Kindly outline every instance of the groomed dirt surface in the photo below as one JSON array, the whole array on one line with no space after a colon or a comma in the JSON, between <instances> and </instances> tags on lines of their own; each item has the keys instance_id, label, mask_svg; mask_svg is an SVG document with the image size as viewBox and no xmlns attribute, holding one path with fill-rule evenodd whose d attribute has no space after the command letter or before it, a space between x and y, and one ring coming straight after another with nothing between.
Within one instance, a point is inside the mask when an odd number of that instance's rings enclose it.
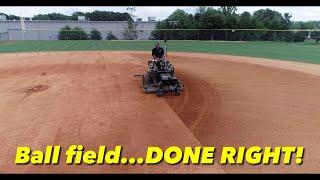
<instances>
[{"instance_id":1,"label":"groomed dirt surface","mask_svg":"<svg viewBox=\"0 0 320 180\"><path fill-rule=\"evenodd\" d=\"M132 75L145 73L147 61L150 57L150 52L42 52L34 53L0 54L0 148L0 172L15 173L55 172L96 173L196 173L260 173L279 172L283 173L318 172L320 168L320 153L319 149L320 129L320 66L318 65L244 57L190 53L170 53L169 58L175 67L178 77L184 82L186 89L181 96L167 95L161 98L143 93L140 86L140 80ZM28 146L35 150L44 150L46 145L60 145L63 152L72 144L82 144L87 149L98 151L98 145L104 145L110 148L119 145L123 145L123 157L143 157L147 146L159 146L164 148L174 145L182 147L187 146L213 146L217 147L215 160L219 160L219 153L223 146L305 146L305 152L302 165L295 165L294 161L289 165L228 165L220 166L217 161L214 165L177 165L173 166L162 163L158 165L65 165L64 154L61 154L60 165L14 165L17 146Z\"/></svg>"}]
</instances>

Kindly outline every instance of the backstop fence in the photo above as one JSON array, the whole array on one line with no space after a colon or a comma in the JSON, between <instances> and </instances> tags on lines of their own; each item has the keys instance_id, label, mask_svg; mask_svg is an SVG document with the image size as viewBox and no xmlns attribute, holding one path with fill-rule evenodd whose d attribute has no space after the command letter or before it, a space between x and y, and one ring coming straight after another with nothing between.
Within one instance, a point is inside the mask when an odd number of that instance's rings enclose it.
<instances>
[{"instance_id":1,"label":"backstop fence","mask_svg":"<svg viewBox=\"0 0 320 180\"><path fill-rule=\"evenodd\" d=\"M165 40L163 39L172 40L194 40L217 41L272 41L295 42L302 42L307 39L314 39L318 41L320 37L320 30L279 30L257 29L133 29L107 29L103 30L98 30L101 35L101 40ZM91 35L90 31L72 30L67 30L63 31L54 29L29 29L25 30L17 29L8 29L8 33L1 35L0 33L0 39L13 40L81 40L96 39Z\"/></svg>"}]
</instances>

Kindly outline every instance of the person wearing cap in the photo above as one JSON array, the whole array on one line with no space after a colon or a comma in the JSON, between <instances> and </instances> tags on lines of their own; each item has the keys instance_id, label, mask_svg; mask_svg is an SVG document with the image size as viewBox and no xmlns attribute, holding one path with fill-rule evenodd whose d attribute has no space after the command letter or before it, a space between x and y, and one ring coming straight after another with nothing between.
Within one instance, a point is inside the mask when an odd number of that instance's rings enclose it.
<instances>
[{"instance_id":1,"label":"person wearing cap","mask_svg":"<svg viewBox=\"0 0 320 180\"><path fill-rule=\"evenodd\" d=\"M155 72L161 69L161 64L160 60L163 59L164 54L164 50L161 46L160 48L160 44L158 41L155 45L155 46L152 50L152 56L155 62L155 66L154 67L158 70L155 70L153 76L157 82L158 82L160 78L160 74Z\"/></svg>"},{"instance_id":2,"label":"person wearing cap","mask_svg":"<svg viewBox=\"0 0 320 180\"><path fill-rule=\"evenodd\" d=\"M164 55L164 50L161 46L160 48L160 44L158 41L155 45L155 46L152 50L152 57L155 59L162 59Z\"/></svg>"}]
</instances>

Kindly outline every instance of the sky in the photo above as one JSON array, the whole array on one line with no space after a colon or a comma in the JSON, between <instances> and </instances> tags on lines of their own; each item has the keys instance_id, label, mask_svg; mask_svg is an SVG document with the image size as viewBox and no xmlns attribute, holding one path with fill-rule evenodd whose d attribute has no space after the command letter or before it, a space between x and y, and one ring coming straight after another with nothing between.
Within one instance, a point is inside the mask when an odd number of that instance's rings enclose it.
<instances>
[{"instance_id":1,"label":"sky","mask_svg":"<svg viewBox=\"0 0 320 180\"><path fill-rule=\"evenodd\" d=\"M0 6L0 12L7 14L11 14L19 16L27 17L31 17L37 14L45 14L54 12L69 15L76 11L87 12L91 12L95 10L109 11L122 12L127 12L127 7L123 6L108 6L96 6L66 6L68 7L60 6L36 6L34 7L30 6L22 7L16 6L12 7L8 6ZM270 9L275 10L281 13L289 12L292 16L291 20L297 21L320 20L320 6L257 6L237 6L238 10L237 13L241 13L245 11L252 13L257 10L269 8ZM189 13L195 13L197 8L196 6L136 6L135 16L138 18L142 18L143 22L147 20L149 16L155 16L157 20L163 20L167 18L175 9L182 9ZM215 8L219 7L213 6Z\"/></svg>"}]
</instances>

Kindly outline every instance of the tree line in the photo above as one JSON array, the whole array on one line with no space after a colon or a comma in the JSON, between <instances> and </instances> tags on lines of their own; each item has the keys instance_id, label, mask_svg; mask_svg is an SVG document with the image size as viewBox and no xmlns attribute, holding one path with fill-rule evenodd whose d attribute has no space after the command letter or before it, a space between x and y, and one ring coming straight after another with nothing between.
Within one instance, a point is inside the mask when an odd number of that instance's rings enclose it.
<instances>
[{"instance_id":1,"label":"tree line","mask_svg":"<svg viewBox=\"0 0 320 180\"><path fill-rule=\"evenodd\" d=\"M222 6L216 9L211 7L199 6L195 13L188 13L181 9L177 9L164 20L157 22L156 28L151 34L151 39L187 39L210 40L269 40L292 41L304 41L308 37L320 37L320 32L311 32L313 33L299 31L295 32L283 32L267 31L270 30L281 30L304 29L316 29L320 28L320 21L292 21L289 13L282 13L269 9L260 9L252 13L247 12L237 13L237 7L233 6ZM125 12L125 13L106 11L99 11L98 10L91 12L74 12L70 16L58 13L39 14L32 17L33 20L78 20L78 16L85 16L86 20L91 21L128 21L128 27L124 33L127 39L135 39L137 32L134 25L131 28L130 24L135 25L133 18L129 13ZM207 31L203 29L267 29L264 31L235 31L231 30L227 31ZM0 13L0 15L5 15L8 20L21 20L18 16ZM201 33L195 30L183 31L175 31L175 29L200 29ZM173 29L171 31L161 31L156 29ZM114 37L110 32L110 37Z\"/></svg>"},{"instance_id":2,"label":"tree line","mask_svg":"<svg viewBox=\"0 0 320 180\"><path fill-rule=\"evenodd\" d=\"M203 30L200 33L196 31L162 31L156 30L152 32L152 39L169 39L172 37L178 39L186 39L223 40L246 40L272 40L295 41L297 42L304 41L309 32L281 32L267 31L268 30L279 30L302 29L316 29L320 27L320 21L298 22L291 21L292 16L288 13L283 14L274 10L268 9L261 9L256 11L252 14L247 11L239 14L237 12L237 7L233 6L222 6L217 9L202 6L197 8L196 13L188 13L180 9L175 10L167 19L157 23L156 29L266 29L266 31L209 31Z\"/></svg>"},{"instance_id":3,"label":"tree line","mask_svg":"<svg viewBox=\"0 0 320 180\"><path fill-rule=\"evenodd\" d=\"M65 26L59 30L58 39L61 40L102 40L103 38L101 34L101 32L96 29L92 29L90 33L88 33L82 28L78 27L70 28L69 26ZM135 29L135 25L133 24L128 23L128 27L123 30L125 31L122 31L123 39L128 40L136 40L137 38L137 33L140 31L136 30ZM110 31L109 31L105 39L108 40L118 40L118 38Z\"/></svg>"},{"instance_id":4,"label":"tree line","mask_svg":"<svg viewBox=\"0 0 320 180\"><path fill-rule=\"evenodd\" d=\"M58 39L61 40L101 40L102 38L101 33L96 29L92 29L90 33L91 34L89 34L83 30L83 29L79 27L71 28L68 26L66 26L61 29L60 30L58 35Z\"/></svg>"},{"instance_id":5,"label":"tree line","mask_svg":"<svg viewBox=\"0 0 320 180\"><path fill-rule=\"evenodd\" d=\"M178 9L173 12L167 19L158 23L158 28L161 29L169 28L172 29L235 29L269 29L278 30L301 29L316 29L320 28L320 21L291 21L292 16L288 13L283 14L274 10L268 9L261 9L256 11L252 14L246 11L242 13L238 14L237 11L237 7L233 6L222 6L217 9L210 7L203 7L198 7L195 14L185 12L184 10Z\"/></svg>"},{"instance_id":6,"label":"tree line","mask_svg":"<svg viewBox=\"0 0 320 180\"><path fill-rule=\"evenodd\" d=\"M75 12L70 16L59 13L39 14L32 17L33 20L78 20L78 16L85 16L85 19L89 21L127 21L132 20L132 19L129 13L125 12L124 13L108 11L101 11L95 10L97 11L89 12ZM2 13L0 13L0 15L5 15L8 21L9 20L20 20L20 17L13 15L9 15Z\"/></svg>"},{"instance_id":7,"label":"tree line","mask_svg":"<svg viewBox=\"0 0 320 180\"><path fill-rule=\"evenodd\" d=\"M20 20L20 17L13 15L8 15L4 13L0 13L0 15L2 15L6 16L6 19L9 20Z\"/></svg>"},{"instance_id":8,"label":"tree line","mask_svg":"<svg viewBox=\"0 0 320 180\"><path fill-rule=\"evenodd\" d=\"M298 29L316 29L320 28L320 21L291 21L291 15L288 13L280 14L282 13L269 9L261 9L256 11L252 14L248 12L244 12L238 15L236 6L222 6L217 9L210 7L199 6L195 14L188 13L180 9L178 9L171 14L167 19L158 23L158 29L206 29L275 29L279 30ZM86 20L91 21L126 21L133 20L129 13L125 12L124 13L108 11L99 11L97 10L92 12L74 12L70 16L59 13L38 14L32 17L33 20L78 20L78 16L85 16ZM9 15L1 12L0 15L5 15L8 20L20 20L20 17L15 15ZM170 23L170 21L179 21L179 23Z\"/></svg>"}]
</instances>

